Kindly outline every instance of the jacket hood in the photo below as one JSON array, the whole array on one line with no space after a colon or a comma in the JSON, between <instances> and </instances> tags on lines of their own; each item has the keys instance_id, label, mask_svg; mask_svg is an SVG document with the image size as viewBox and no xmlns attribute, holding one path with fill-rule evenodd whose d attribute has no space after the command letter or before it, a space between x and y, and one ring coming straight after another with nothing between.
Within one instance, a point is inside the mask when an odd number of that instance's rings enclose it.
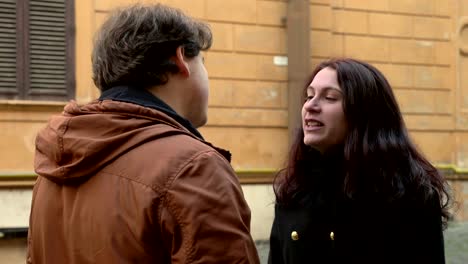
<instances>
[{"instance_id":1,"label":"jacket hood","mask_svg":"<svg viewBox=\"0 0 468 264\"><path fill-rule=\"evenodd\" d=\"M153 109L140 106L135 104L108 100L94 102L80 107L74 100L66 105L61 115L51 117L46 127L39 132L36 138L35 172L39 175L61 184L70 184L84 181L108 164L123 154L140 145L158 138L176 134L186 134L202 141L173 119L161 112Z\"/></svg>"}]
</instances>

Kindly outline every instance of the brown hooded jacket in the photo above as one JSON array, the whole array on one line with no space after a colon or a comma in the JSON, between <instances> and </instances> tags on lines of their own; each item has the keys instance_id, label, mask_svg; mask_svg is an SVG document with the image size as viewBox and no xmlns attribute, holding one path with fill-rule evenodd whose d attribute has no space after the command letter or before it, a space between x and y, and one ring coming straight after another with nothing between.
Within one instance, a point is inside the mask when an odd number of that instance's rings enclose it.
<instances>
[{"instance_id":1,"label":"brown hooded jacket","mask_svg":"<svg viewBox=\"0 0 468 264\"><path fill-rule=\"evenodd\" d=\"M39 176L34 188L29 230L28 263L65 263L69 264L96 263L259 263L255 245L250 235L250 212L235 173L229 163L230 153L217 148L196 136L172 118L160 111L130 103L105 100L80 106L73 102L67 105L61 115L52 117L47 127L38 134L36 142L35 170Z\"/></svg>"}]
</instances>

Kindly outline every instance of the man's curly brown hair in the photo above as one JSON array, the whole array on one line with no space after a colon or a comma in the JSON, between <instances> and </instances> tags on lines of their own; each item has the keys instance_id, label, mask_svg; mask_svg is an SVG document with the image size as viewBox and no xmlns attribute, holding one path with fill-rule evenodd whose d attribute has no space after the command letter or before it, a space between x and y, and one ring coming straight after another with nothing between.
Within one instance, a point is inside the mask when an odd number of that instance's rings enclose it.
<instances>
[{"instance_id":1,"label":"man's curly brown hair","mask_svg":"<svg viewBox=\"0 0 468 264\"><path fill-rule=\"evenodd\" d=\"M177 73L178 68L170 59L176 52L177 47L183 47L185 57L190 58L197 56L201 50L206 50L210 48L212 43L212 33L207 24L189 17L179 10L161 4L147 5L139 4L115 10L105 22L95 36L92 58L93 74L93 80L95 84L102 92L110 88L121 85L128 85L143 88L164 84L168 81L169 74Z\"/></svg>"}]
</instances>

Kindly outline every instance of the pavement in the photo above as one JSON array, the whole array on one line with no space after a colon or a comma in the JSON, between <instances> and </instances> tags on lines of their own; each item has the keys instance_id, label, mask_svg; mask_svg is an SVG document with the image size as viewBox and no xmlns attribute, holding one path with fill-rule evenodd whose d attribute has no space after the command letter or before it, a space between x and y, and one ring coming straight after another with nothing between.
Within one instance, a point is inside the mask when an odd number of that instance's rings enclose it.
<instances>
[{"instance_id":1,"label":"pavement","mask_svg":"<svg viewBox=\"0 0 468 264\"><path fill-rule=\"evenodd\" d=\"M455 222L449 223L448 228L444 231L445 247L446 260L446 264L468 264L468 221L466 222ZM260 259L261 264L267 264L268 255L269 249L269 241L256 241L256 243Z\"/></svg>"},{"instance_id":2,"label":"pavement","mask_svg":"<svg viewBox=\"0 0 468 264\"><path fill-rule=\"evenodd\" d=\"M466 222L462 222L450 223L447 229L444 233L445 241L445 248L446 260L447 264L468 264L468 221Z\"/></svg>"}]
</instances>

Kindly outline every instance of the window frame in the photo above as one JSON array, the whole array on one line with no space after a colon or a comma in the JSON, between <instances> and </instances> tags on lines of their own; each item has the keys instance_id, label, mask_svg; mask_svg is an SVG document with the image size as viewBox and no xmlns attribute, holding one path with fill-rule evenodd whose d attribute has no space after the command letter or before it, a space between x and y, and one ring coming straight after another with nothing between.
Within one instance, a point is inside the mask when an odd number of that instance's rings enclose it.
<instances>
[{"instance_id":1,"label":"window frame","mask_svg":"<svg viewBox=\"0 0 468 264\"><path fill-rule=\"evenodd\" d=\"M65 85L64 89L54 91L45 89L31 89L30 80L31 82L30 71L30 54L29 46L30 42L29 13L30 0L17 0L16 3L16 89L11 91L0 91L0 100L23 100L46 101L67 101L75 98L76 85L75 74L75 65L76 61L75 56L75 0L64 0L65 4L65 59L66 70L65 73Z\"/></svg>"}]
</instances>

